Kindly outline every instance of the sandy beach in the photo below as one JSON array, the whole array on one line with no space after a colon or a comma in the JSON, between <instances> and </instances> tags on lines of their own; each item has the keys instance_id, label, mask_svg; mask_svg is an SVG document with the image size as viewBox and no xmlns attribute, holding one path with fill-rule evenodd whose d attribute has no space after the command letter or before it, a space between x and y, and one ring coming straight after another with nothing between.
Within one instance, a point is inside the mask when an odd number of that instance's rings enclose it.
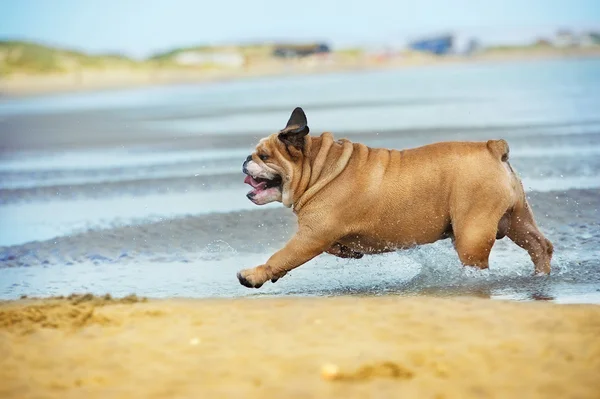
<instances>
[{"instance_id":1,"label":"sandy beach","mask_svg":"<svg viewBox=\"0 0 600 399\"><path fill-rule=\"evenodd\" d=\"M600 394L600 307L593 305L559 305L541 302L519 303L460 297L445 299L425 297L371 297L198 300L145 300L132 296L116 300L89 295L60 299L26 299L0 303L0 395L4 398L167 398L230 397L346 398L375 397L451 398L597 398Z\"/></svg>"}]
</instances>

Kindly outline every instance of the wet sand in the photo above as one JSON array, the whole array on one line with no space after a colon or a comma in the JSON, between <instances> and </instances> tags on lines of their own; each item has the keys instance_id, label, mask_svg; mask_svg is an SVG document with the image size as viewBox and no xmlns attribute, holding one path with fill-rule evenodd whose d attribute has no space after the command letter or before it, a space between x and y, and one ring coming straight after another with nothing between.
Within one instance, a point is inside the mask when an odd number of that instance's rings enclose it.
<instances>
[{"instance_id":1,"label":"wet sand","mask_svg":"<svg viewBox=\"0 0 600 399\"><path fill-rule=\"evenodd\" d=\"M97 398L300 397L309 397L520 398L598 398L600 394L600 307L595 305L559 305L548 303L518 303L471 298L387 297L295 298L203 300L142 300L134 296L117 300L88 296L67 299L21 300L0 303L0 396L4 398Z\"/></svg>"}]
</instances>

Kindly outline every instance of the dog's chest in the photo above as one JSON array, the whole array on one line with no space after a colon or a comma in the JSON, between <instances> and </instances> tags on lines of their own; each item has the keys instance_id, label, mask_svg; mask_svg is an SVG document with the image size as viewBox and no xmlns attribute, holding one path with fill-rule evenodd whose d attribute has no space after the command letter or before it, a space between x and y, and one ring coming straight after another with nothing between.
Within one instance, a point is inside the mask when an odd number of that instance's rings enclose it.
<instances>
[{"instance_id":1,"label":"dog's chest","mask_svg":"<svg viewBox=\"0 0 600 399\"><path fill-rule=\"evenodd\" d=\"M355 235L351 236L347 236L340 240L340 243L354 251L369 254L375 254L395 251L402 246L384 239L379 238L367 235Z\"/></svg>"}]
</instances>

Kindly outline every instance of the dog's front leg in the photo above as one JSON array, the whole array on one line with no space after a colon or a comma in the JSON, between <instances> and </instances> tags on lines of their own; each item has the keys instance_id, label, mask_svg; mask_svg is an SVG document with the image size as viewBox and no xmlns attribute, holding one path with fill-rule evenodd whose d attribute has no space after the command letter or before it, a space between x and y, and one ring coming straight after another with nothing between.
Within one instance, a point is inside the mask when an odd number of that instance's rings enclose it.
<instances>
[{"instance_id":1,"label":"dog's front leg","mask_svg":"<svg viewBox=\"0 0 600 399\"><path fill-rule=\"evenodd\" d=\"M303 229L301 228L283 248L270 257L266 264L254 268L241 270L237 275L239 282L243 285L249 288L259 288L268 280L275 282L289 271L307 262L322 253L336 241L331 239L327 239L331 236L322 230Z\"/></svg>"}]
</instances>

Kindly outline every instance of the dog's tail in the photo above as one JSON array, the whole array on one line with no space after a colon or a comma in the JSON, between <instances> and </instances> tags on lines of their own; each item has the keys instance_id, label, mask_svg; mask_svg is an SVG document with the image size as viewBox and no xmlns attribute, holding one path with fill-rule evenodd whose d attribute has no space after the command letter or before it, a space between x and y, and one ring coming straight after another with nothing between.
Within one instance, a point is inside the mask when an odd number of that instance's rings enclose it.
<instances>
[{"instance_id":1,"label":"dog's tail","mask_svg":"<svg viewBox=\"0 0 600 399\"><path fill-rule=\"evenodd\" d=\"M510 182L514 195L513 202L519 206L523 206L523 204L527 202L523 185L517 173L513 168L509 161L509 145L503 138L498 140L487 140L487 147L494 158L499 160L502 164L510 177Z\"/></svg>"},{"instance_id":2,"label":"dog's tail","mask_svg":"<svg viewBox=\"0 0 600 399\"><path fill-rule=\"evenodd\" d=\"M487 147L494 157L501 160L503 162L507 162L509 157L509 147L507 142L503 139L497 140L487 140Z\"/></svg>"}]
</instances>

